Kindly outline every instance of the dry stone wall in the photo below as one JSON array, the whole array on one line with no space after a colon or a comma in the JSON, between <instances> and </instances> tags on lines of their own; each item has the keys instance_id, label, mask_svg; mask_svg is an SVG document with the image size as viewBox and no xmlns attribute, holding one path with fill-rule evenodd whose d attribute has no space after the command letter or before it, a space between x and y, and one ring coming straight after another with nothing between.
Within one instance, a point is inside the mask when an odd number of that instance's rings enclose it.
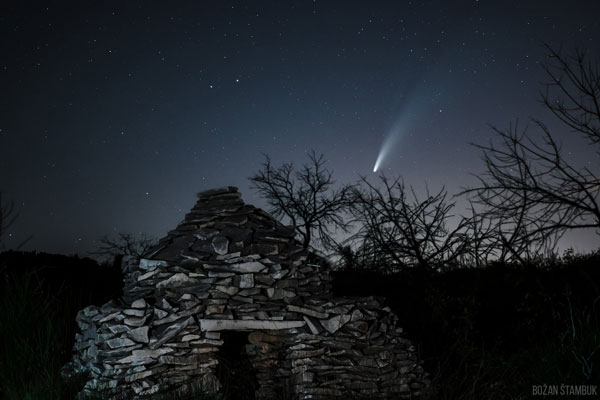
<instances>
[{"instance_id":1,"label":"dry stone wall","mask_svg":"<svg viewBox=\"0 0 600 400\"><path fill-rule=\"evenodd\" d=\"M76 337L73 360L65 366L64 373L89 372L90 378L83 391L103 390L116 398L139 399L154 393L174 389L185 391L203 390L217 392L222 388L216 374L223 331L242 331L248 333L248 343L245 348L254 368L259 386L255 396L259 399L326 399L353 396L367 398L407 398L418 396L428 382L411 343L403 337L395 315L373 298L334 298L330 293L330 277L321 266L321 260L297 244L293 230L280 224L264 211L243 203L236 188L229 187L200 193L198 202L182 223L172 231L143 260L125 259L123 263L124 281L124 296L99 307L90 306L79 312L77 322L80 330Z\"/></svg>"}]
</instances>

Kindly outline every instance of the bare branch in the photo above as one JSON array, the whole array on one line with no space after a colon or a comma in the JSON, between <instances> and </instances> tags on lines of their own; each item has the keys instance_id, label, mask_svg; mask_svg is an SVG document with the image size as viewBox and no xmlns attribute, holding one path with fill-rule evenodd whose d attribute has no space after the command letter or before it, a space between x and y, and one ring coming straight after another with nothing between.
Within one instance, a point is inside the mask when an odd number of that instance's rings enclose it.
<instances>
[{"instance_id":1,"label":"bare branch","mask_svg":"<svg viewBox=\"0 0 600 400\"><path fill-rule=\"evenodd\" d=\"M103 258L112 259L116 257L128 255L137 258L143 258L144 255L157 244L157 240L142 233L139 237L135 237L133 234L127 233L119 233L117 238L110 238L106 235L99 239L100 244L96 251L89 253Z\"/></svg>"},{"instance_id":2,"label":"bare branch","mask_svg":"<svg viewBox=\"0 0 600 400\"><path fill-rule=\"evenodd\" d=\"M567 56L545 44L548 54L547 61L543 66L549 80L545 85L545 91L541 92L542 103L561 121L569 127L576 133L583 134L593 144L600 144L600 68L597 60L588 60L587 55L581 50L576 50L573 55Z\"/></svg>"},{"instance_id":3,"label":"bare branch","mask_svg":"<svg viewBox=\"0 0 600 400\"><path fill-rule=\"evenodd\" d=\"M6 232L15 222L19 215L18 211L15 210L13 202L5 203L2 202L2 194L0 191L0 250L4 250L4 244L3 239ZM33 236L29 236L20 243L14 248L19 249L27 243Z\"/></svg>"},{"instance_id":4,"label":"bare branch","mask_svg":"<svg viewBox=\"0 0 600 400\"><path fill-rule=\"evenodd\" d=\"M505 130L494 128L498 141L487 145L477 145L482 151L486 171L479 179L479 186L468 188L462 192L472 196L474 204L482 207L484 216L491 220L501 245L499 257L502 261L508 260L524 262L540 253L553 251L558 241L569 229L600 228L600 178L588 168L577 168L564 158L561 147L556 141L545 124L533 118L532 123L540 130L540 139L535 140L524 130L519 132L518 125L512 126ZM580 131L589 137L589 131ZM588 81L576 81L582 85Z\"/></svg>"},{"instance_id":5,"label":"bare branch","mask_svg":"<svg viewBox=\"0 0 600 400\"><path fill-rule=\"evenodd\" d=\"M349 223L343 215L349 204L349 197L352 185L343 185L336 189L332 171L325 168L324 156L311 151L309 155L309 161L297 170L292 163L286 163L274 168L268 155L262 165L262 169L249 178L255 190L266 199L270 207L270 212L277 218L283 218L285 222L294 226L302 243L303 247L307 248L317 243L328 249L337 247L332 235L335 230L349 231Z\"/></svg>"},{"instance_id":6,"label":"bare branch","mask_svg":"<svg viewBox=\"0 0 600 400\"><path fill-rule=\"evenodd\" d=\"M467 251L469 243L464 233L469 221L463 218L459 220L453 229L449 229L449 220L454 217L451 213L455 203L447 201L447 193L443 188L433 196L427 191L425 200L420 200L413 188L407 188L400 178L390 181L385 175L380 175L381 188L375 186L362 177L362 183L366 186L365 190L355 189L353 211L356 219L361 225L361 229L352 239L359 244L360 251L371 256L373 262L377 262L389 270L395 270L410 266L415 266L428 270L440 270L451 264L456 263Z\"/></svg>"}]
</instances>

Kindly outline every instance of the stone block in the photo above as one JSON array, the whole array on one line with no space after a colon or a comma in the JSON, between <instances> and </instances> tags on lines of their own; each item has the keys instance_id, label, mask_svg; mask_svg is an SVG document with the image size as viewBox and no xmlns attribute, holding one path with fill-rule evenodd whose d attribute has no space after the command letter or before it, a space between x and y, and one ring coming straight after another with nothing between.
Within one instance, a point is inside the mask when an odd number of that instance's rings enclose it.
<instances>
[{"instance_id":1,"label":"stone block","mask_svg":"<svg viewBox=\"0 0 600 400\"><path fill-rule=\"evenodd\" d=\"M127 331L127 336L133 340L137 342L144 343L148 343L149 341L148 333L149 331L149 327L147 326L143 326L138 328Z\"/></svg>"},{"instance_id":2,"label":"stone block","mask_svg":"<svg viewBox=\"0 0 600 400\"><path fill-rule=\"evenodd\" d=\"M165 261L161 260L153 260L141 258L139 264L139 268L143 270L150 270L166 266L167 264Z\"/></svg>"},{"instance_id":3,"label":"stone block","mask_svg":"<svg viewBox=\"0 0 600 400\"><path fill-rule=\"evenodd\" d=\"M321 324L328 332L333 333L337 332L341 327L351 319L351 315L337 315L329 319L320 321Z\"/></svg>"},{"instance_id":4,"label":"stone block","mask_svg":"<svg viewBox=\"0 0 600 400\"><path fill-rule=\"evenodd\" d=\"M233 278L233 285L234 285L239 288L246 289L255 287L254 286L254 274L240 274L242 275L238 275Z\"/></svg>"},{"instance_id":5,"label":"stone block","mask_svg":"<svg viewBox=\"0 0 600 400\"><path fill-rule=\"evenodd\" d=\"M131 340L127 338L113 338L115 339L110 339L106 341L106 345L107 344L109 348L113 349L130 346L134 345L135 343Z\"/></svg>"},{"instance_id":6,"label":"stone block","mask_svg":"<svg viewBox=\"0 0 600 400\"><path fill-rule=\"evenodd\" d=\"M205 319L199 319L200 327L201 331L212 331L235 330L240 330L244 331L249 330L274 330L296 328L306 325L304 321L283 321L261 320L227 320Z\"/></svg>"},{"instance_id":7,"label":"stone block","mask_svg":"<svg viewBox=\"0 0 600 400\"><path fill-rule=\"evenodd\" d=\"M223 255L228 253L229 244L229 240L226 237L222 236L217 236L212 239L211 244L212 248L216 254Z\"/></svg>"}]
</instances>

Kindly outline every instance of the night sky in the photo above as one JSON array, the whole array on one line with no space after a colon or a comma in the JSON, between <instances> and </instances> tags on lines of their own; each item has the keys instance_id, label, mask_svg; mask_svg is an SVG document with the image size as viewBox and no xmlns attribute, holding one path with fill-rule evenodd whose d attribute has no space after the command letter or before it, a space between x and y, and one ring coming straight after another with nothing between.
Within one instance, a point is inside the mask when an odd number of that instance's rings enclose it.
<instances>
[{"instance_id":1,"label":"night sky","mask_svg":"<svg viewBox=\"0 0 600 400\"><path fill-rule=\"evenodd\" d=\"M482 172L480 153L469 142L487 143L493 135L488 123L503 128L518 119L523 128L531 115L545 120L571 159L598 171L598 157L578 138L557 124L539 102L539 92L545 77L540 65L544 58L543 42L571 51L575 45L599 56L600 2L596 1L458 1L314 1L229 2L225 1L165 2L79 2L75 5L0 5L0 102L0 188L4 201L13 201L21 214L5 238L8 249L29 235L34 236L23 249L82 254L94 249L100 236L120 232L143 232L158 238L174 227L195 202L196 191L228 185L239 186L247 203L265 205L249 188L248 177L259 168L265 153L277 164L286 161L303 163L310 148L326 156L338 182L354 182L361 175L374 178L373 167L383 145L388 150L378 169L391 176L402 175L407 184L437 190L444 184L451 193L475 180L468 174ZM580 231L569 243L582 250L597 247L597 234Z\"/></svg>"}]
</instances>

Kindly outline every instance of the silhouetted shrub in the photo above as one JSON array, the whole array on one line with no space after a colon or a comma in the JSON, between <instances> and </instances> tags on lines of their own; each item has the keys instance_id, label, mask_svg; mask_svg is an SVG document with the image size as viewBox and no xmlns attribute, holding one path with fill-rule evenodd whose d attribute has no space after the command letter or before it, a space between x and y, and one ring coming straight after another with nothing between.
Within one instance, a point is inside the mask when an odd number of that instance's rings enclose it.
<instances>
[{"instance_id":1,"label":"silhouetted shrub","mask_svg":"<svg viewBox=\"0 0 600 400\"><path fill-rule=\"evenodd\" d=\"M396 274L383 275L365 271L348 270L334 273L333 287L336 295L369 295L382 296L397 315L409 338L418 346L427 371L432 374L434 384L432 398L447 399L511 398L531 395L532 385L546 384L588 384L600 381L600 286L600 253L578 256L567 253L566 257L523 266L496 263L486 268L457 270L438 274L424 274L416 269L406 269Z\"/></svg>"}]
</instances>

